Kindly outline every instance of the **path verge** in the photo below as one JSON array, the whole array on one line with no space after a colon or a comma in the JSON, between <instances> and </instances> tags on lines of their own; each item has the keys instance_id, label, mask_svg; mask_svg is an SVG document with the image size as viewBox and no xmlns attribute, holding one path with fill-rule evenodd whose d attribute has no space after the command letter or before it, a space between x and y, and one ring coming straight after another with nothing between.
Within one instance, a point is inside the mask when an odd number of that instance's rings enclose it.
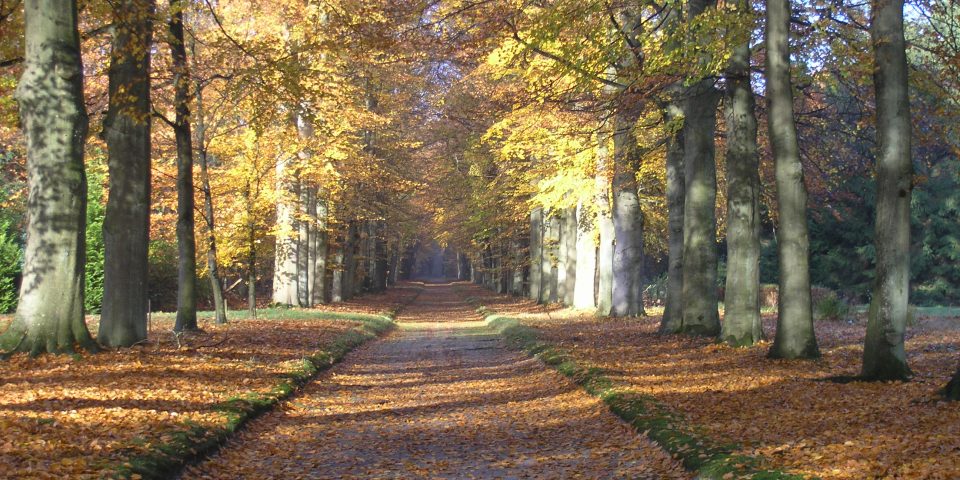
<instances>
[{"instance_id":1,"label":"path verge","mask_svg":"<svg viewBox=\"0 0 960 480\"><path fill-rule=\"evenodd\" d=\"M502 336L509 348L524 351L571 379L588 393L600 399L618 416L658 444L680 461L686 469L697 474L697 478L726 480L736 478L749 478L759 480L798 480L806 477L766 468L767 461L763 457L734 454L740 447L735 444L723 444L712 440L652 396L638 392L617 384L604 374L603 370L576 356L576 352L564 349L540 339L535 328L524 324L520 319L499 314L481 305L476 309L484 318L487 325ZM476 305L476 299L469 299Z\"/></svg>"},{"instance_id":2,"label":"path verge","mask_svg":"<svg viewBox=\"0 0 960 480\"><path fill-rule=\"evenodd\" d=\"M322 372L339 362L348 353L359 346L394 329L396 316L409 301L393 310L378 315L333 313L328 317L356 321L359 325L341 334L322 349L304 358L283 374L281 379L266 393L251 392L212 406L212 410L222 413L224 420L217 426L204 426L185 422L180 429L169 434L165 442L153 446L145 453L129 459L118 466L114 478L135 479L162 479L174 477L187 465L216 452L231 435L251 420L272 409ZM318 311L318 317L328 318L324 313ZM414 295L410 302L418 296Z\"/></svg>"}]
</instances>

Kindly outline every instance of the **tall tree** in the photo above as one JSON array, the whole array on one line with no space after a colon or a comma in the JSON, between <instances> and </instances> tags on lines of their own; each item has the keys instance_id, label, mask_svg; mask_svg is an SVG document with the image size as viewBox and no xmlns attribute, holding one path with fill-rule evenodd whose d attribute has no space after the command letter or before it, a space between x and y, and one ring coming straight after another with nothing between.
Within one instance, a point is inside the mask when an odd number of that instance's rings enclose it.
<instances>
[{"instance_id":1,"label":"tall tree","mask_svg":"<svg viewBox=\"0 0 960 480\"><path fill-rule=\"evenodd\" d=\"M769 353L770 357L791 359L819 357L819 352L813 327L809 267L809 242L806 210L807 206L807 194L801 162L794 115L790 67L789 34L791 9L789 0L769 0L767 4L767 26L766 30L767 68L768 127L774 155L779 223L778 250L780 279L778 301L778 319L775 340Z\"/></svg>"},{"instance_id":2,"label":"tall tree","mask_svg":"<svg viewBox=\"0 0 960 480\"><path fill-rule=\"evenodd\" d=\"M177 160L177 222L178 264L178 289L177 312L174 330L178 332L198 329L196 310L197 293L196 278L196 261L193 164L193 147L190 120L190 76L184 37L184 13L187 3L183 0L170 0L169 36L168 41L171 50L173 77L175 118L173 125L176 140Z\"/></svg>"},{"instance_id":3,"label":"tall tree","mask_svg":"<svg viewBox=\"0 0 960 480\"><path fill-rule=\"evenodd\" d=\"M109 70L109 106L104 122L103 134L108 149L109 194L103 226L104 246L104 296L97 340L103 345L115 347L130 346L145 339L147 334L148 289L148 261L151 178L151 129L150 66L154 3L150 0L132 0L121 5L113 5L114 35Z\"/></svg>"},{"instance_id":4,"label":"tall tree","mask_svg":"<svg viewBox=\"0 0 960 480\"><path fill-rule=\"evenodd\" d=\"M84 170L83 152L88 130L88 120L83 97L83 72L77 23L77 4L75 0L26 0L24 4L25 24L25 69L16 91L27 147L28 216L23 270L18 305L14 320L0 339L0 348L6 351L25 351L33 353L73 351L76 346L92 350L97 350L84 321L84 286L86 181Z\"/></svg>"},{"instance_id":5,"label":"tall tree","mask_svg":"<svg viewBox=\"0 0 960 480\"><path fill-rule=\"evenodd\" d=\"M196 132L197 154L200 172L201 189L203 196L203 218L206 227L207 255L206 253L208 272L210 279L212 296L214 301L215 323L220 324L227 324L226 307L223 292L223 287L217 255L216 225L208 162L208 153L206 143L206 124L204 108L203 83L197 79L196 86L196 105L197 109ZM195 61L197 61L195 43L192 49Z\"/></svg>"},{"instance_id":6,"label":"tall tree","mask_svg":"<svg viewBox=\"0 0 960 480\"><path fill-rule=\"evenodd\" d=\"M913 176L913 167L911 157L911 122L909 104L908 70L903 19L904 0L876 0L871 3L871 33L874 55L874 80L877 109L877 130L879 149L877 160L877 200L875 225L876 259L877 264L875 282L868 318L861 377L874 380L905 380L911 375L904 349L904 337L909 312L911 199Z\"/></svg>"},{"instance_id":7,"label":"tall tree","mask_svg":"<svg viewBox=\"0 0 960 480\"><path fill-rule=\"evenodd\" d=\"M743 42L734 47L726 72L725 105L727 133L727 272L724 305L725 311L721 334L723 341L734 346L750 346L763 338L759 300L759 268L760 246L758 150L757 145L757 125L754 94L750 82L750 55L749 38L753 24L749 1L739 0L737 8L745 27L738 33L743 36Z\"/></svg>"},{"instance_id":8,"label":"tall tree","mask_svg":"<svg viewBox=\"0 0 960 480\"><path fill-rule=\"evenodd\" d=\"M716 284L717 268L716 223L715 207L716 201L715 136L717 107L720 96L714 85L714 78L705 77L688 87L685 95L683 136L685 197L684 204L682 279L683 307L681 331L695 335L716 336L720 330ZM688 23L716 4L709 0L693 0L688 3ZM696 62L705 62L706 58L697 58Z\"/></svg>"}]
</instances>

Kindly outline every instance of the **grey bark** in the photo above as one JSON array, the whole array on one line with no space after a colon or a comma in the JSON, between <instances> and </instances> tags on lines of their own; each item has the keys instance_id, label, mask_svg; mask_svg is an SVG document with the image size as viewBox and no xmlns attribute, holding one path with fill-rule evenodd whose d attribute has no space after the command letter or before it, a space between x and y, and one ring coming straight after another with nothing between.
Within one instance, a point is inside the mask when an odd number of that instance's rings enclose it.
<instances>
[{"instance_id":1,"label":"grey bark","mask_svg":"<svg viewBox=\"0 0 960 480\"><path fill-rule=\"evenodd\" d=\"M733 346L750 346L763 338L760 313L759 290L760 227L759 214L759 168L754 94L750 84L750 45L746 42L734 48L726 74L727 86L724 104L726 113L727 139L727 272L725 291L725 312L721 335L722 340ZM743 0L738 4L738 11L745 15L750 13L750 3Z\"/></svg>"},{"instance_id":2,"label":"grey bark","mask_svg":"<svg viewBox=\"0 0 960 480\"><path fill-rule=\"evenodd\" d=\"M780 280L778 300L778 319L775 339L770 351L769 357L790 359L819 357L819 351L814 333L811 303L809 268L809 243L806 213L807 193L804 182L794 117L792 88L790 79L789 38L790 6L789 0L770 0L767 4L767 28L766 32L767 70L768 123L775 165L780 232L778 244Z\"/></svg>"},{"instance_id":3,"label":"grey bark","mask_svg":"<svg viewBox=\"0 0 960 480\"><path fill-rule=\"evenodd\" d=\"M97 349L85 325L83 308L84 290L86 180L83 165L83 150L88 129L88 119L83 102L83 72L77 23L77 2L70 0L26 0L24 4L25 22L25 69L16 91L27 148L28 217L22 279L17 310L13 322L0 339L0 348L6 351L27 351L32 353L72 351L77 345L90 350Z\"/></svg>"},{"instance_id":4,"label":"grey bark","mask_svg":"<svg viewBox=\"0 0 960 480\"><path fill-rule=\"evenodd\" d=\"M312 208L313 233L312 238L311 266L310 293L309 298L311 306L326 303L326 280L328 245L327 220L328 210L326 202L315 193Z\"/></svg>"},{"instance_id":5,"label":"grey bark","mask_svg":"<svg viewBox=\"0 0 960 480\"><path fill-rule=\"evenodd\" d=\"M331 282L331 302L338 303L344 301L343 286L344 278L345 246L346 240L345 236L339 236L334 252Z\"/></svg>"},{"instance_id":6,"label":"grey bark","mask_svg":"<svg viewBox=\"0 0 960 480\"><path fill-rule=\"evenodd\" d=\"M543 210L539 207L532 210L530 216L530 280L529 293L532 300L539 301L542 287L543 275L542 265L543 247L542 225L543 223Z\"/></svg>"},{"instance_id":7,"label":"grey bark","mask_svg":"<svg viewBox=\"0 0 960 480\"><path fill-rule=\"evenodd\" d=\"M197 291L196 282L196 259L193 166L193 151L189 104L190 100L190 76L184 40L183 12L186 7L184 0L170 0L169 41L172 60L175 117L174 126L177 155L177 176L178 216L176 229L178 248L178 299L177 312L174 331L198 330L196 310Z\"/></svg>"},{"instance_id":8,"label":"grey bark","mask_svg":"<svg viewBox=\"0 0 960 480\"><path fill-rule=\"evenodd\" d=\"M612 269L613 282L611 315L621 317L644 316L643 301L643 216L640 205L636 175L640 166L640 154L636 138L633 131L638 120L639 110L639 99L633 99L628 95L626 105L622 105L614 118L614 148L612 192L612 219L614 234L614 243Z\"/></svg>"},{"instance_id":9,"label":"grey bark","mask_svg":"<svg viewBox=\"0 0 960 480\"><path fill-rule=\"evenodd\" d=\"M598 135L597 169L595 179L595 187L597 214L597 225L599 232L599 242L597 258L597 283L596 302L598 315L605 316L611 315L613 295L614 228L610 204L610 181L609 177L610 167L609 148L608 144L610 139L609 132L602 128Z\"/></svg>"},{"instance_id":10,"label":"grey bark","mask_svg":"<svg viewBox=\"0 0 960 480\"><path fill-rule=\"evenodd\" d=\"M904 349L904 340L909 308L910 264L910 211L913 177L911 154L911 118L909 104L908 66L906 57L903 18L904 0L873 0L871 10L872 20L870 29L875 59L874 81L877 107L877 130L879 149L877 160L877 203L875 227L876 257L877 265L875 282L868 320L861 377L873 380L907 380L911 375Z\"/></svg>"},{"instance_id":11,"label":"grey bark","mask_svg":"<svg viewBox=\"0 0 960 480\"><path fill-rule=\"evenodd\" d=\"M550 212L546 225L546 238L544 242L545 247L544 264L544 271L550 271L549 275L545 281L546 289L545 296L543 299L543 303L554 303L558 302L559 286L559 258L560 236L560 219L557 212Z\"/></svg>"},{"instance_id":12,"label":"grey bark","mask_svg":"<svg viewBox=\"0 0 960 480\"><path fill-rule=\"evenodd\" d=\"M292 159L282 158L277 160L276 169L276 186L280 197L277 201L276 210L276 220L278 231L276 236L275 259L272 287L272 303L287 305L297 305L297 299L297 242L294 237L296 226L295 203L290 200L294 192L289 163Z\"/></svg>"},{"instance_id":13,"label":"grey bark","mask_svg":"<svg viewBox=\"0 0 960 480\"><path fill-rule=\"evenodd\" d=\"M681 332L695 335L715 336L720 333L717 293L716 202L715 132L717 107L720 97L711 78L703 78L687 88L684 103L684 170L685 191L683 233L682 296L683 307ZM707 0L690 1L689 18L693 19L715 3Z\"/></svg>"},{"instance_id":14,"label":"grey bark","mask_svg":"<svg viewBox=\"0 0 960 480\"><path fill-rule=\"evenodd\" d=\"M662 108L666 129L665 160L666 178L665 191L668 214L668 258L666 294L660 328L660 333L678 333L683 325L683 274L684 224L685 180L683 120L684 116L682 101L683 83L678 81L668 87ZM676 29L680 24L680 12L670 11L665 22L668 29ZM670 51L678 48L675 41L665 47Z\"/></svg>"},{"instance_id":15,"label":"grey bark","mask_svg":"<svg viewBox=\"0 0 960 480\"><path fill-rule=\"evenodd\" d=\"M566 210L564 217L562 237L563 249L565 250L564 259L564 265L566 272L564 278L565 284L563 289L564 293L562 300L565 305L573 306L575 302L575 292L577 280L577 245L578 233L576 207L571 207Z\"/></svg>"},{"instance_id":16,"label":"grey bark","mask_svg":"<svg viewBox=\"0 0 960 480\"><path fill-rule=\"evenodd\" d=\"M593 218L588 218L584 202L580 201L576 210L576 220L574 225L576 229L576 278L573 307L580 309L591 309L596 307L595 296L595 279L597 263L597 250L594 238Z\"/></svg>"},{"instance_id":17,"label":"grey bark","mask_svg":"<svg viewBox=\"0 0 960 480\"><path fill-rule=\"evenodd\" d=\"M108 146L109 194L103 226L104 250L104 294L97 341L104 346L125 347L133 345L147 338L148 290L148 266L151 176L151 142L150 51L154 2L146 0L133 0L121 8L113 7L114 35L108 76L109 88L109 107L104 121L103 136Z\"/></svg>"},{"instance_id":18,"label":"grey bark","mask_svg":"<svg viewBox=\"0 0 960 480\"><path fill-rule=\"evenodd\" d=\"M226 306L223 294L222 279L220 275L217 257L216 226L211 188L208 167L208 159L206 147L206 125L204 116L202 86L201 81L196 81L197 119L197 153L200 170L201 188L203 195L203 216L207 231L207 264L210 277L212 295L214 300L215 324L227 324ZM193 57L196 61L196 53Z\"/></svg>"},{"instance_id":19,"label":"grey bark","mask_svg":"<svg viewBox=\"0 0 960 480\"><path fill-rule=\"evenodd\" d=\"M356 221L350 221L345 238L343 262L342 295L344 300L351 298L357 293L357 265L356 252L359 245L358 225Z\"/></svg>"}]
</instances>

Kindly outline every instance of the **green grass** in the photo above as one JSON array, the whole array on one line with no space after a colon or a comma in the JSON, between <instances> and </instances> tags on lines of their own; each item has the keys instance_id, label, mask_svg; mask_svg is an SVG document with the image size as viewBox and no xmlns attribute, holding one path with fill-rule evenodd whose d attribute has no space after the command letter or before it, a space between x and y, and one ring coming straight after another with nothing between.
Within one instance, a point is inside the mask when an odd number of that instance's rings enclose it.
<instances>
[{"instance_id":1,"label":"green grass","mask_svg":"<svg viewBox=\"0 0 960 480\"><path fill-rule=\"evenodd\" d=\"M280 309L272 309L279 314L283 311L309 313L309 316L281 317L275 318L303 318L336 319L359 321L360 325L342 334L322 350L302 359L297 366L284 374L282 379L267 393L248 393L211 406L212 410L224 412L226 420L224 424L211 428L189 423L182 424L180 429L167 434L168 441L152 447L148 453L130 459L117 467L114 478L133 478L156 479L175 478L183 467L216 451L230 435L254 418L270 410L320 373L338 362L350 351L362 344L394 328L395 312L382 315L348 314L336 312L314 312ZM139 444L146 444L147 439L140 439Z\"/></svg>"},{"instance_id":2,"label":"green grass","mask_svg":"<svg viewBox=\"0 0 960 480\"><path fill-rule=\"evenodd\" d=\"M765 467L768 462L763 457L736 455L739 445L716 443L696 428L687 424L682 416L676 414L656 398L617 385L605 375L602 369L576 358L568 351L539 340L536 329L525 325L518 319L493 314L483 306L477 310L486 316L488 326L498 332L511 348L525 351L574 381L588 393L601 399L611 411L656 442L682 462L685 468L698 474L698 479L721 479L726 475L741 478L772 480L799 480L805 477Z\"/></svg>"},{"instance_id":3,"label":"green grass","mask_svg":"<svg viewBox=\"0 0 960 480\"><path fill-rule=\"evenodd\" d=\"M374 315L345 312L330 312L293 308L268 308L257 310L257 320L344 320L361 321ZM227 310L228 321L236 319L249 320L250 316L248 310ZM153 319L168 320L175 320L176 312L153 312ZM214 311L202 311L197 313L198 319L207 320L214 320ZM390 315L386 311L383 315Z\"/></svg>"}]
</instances>

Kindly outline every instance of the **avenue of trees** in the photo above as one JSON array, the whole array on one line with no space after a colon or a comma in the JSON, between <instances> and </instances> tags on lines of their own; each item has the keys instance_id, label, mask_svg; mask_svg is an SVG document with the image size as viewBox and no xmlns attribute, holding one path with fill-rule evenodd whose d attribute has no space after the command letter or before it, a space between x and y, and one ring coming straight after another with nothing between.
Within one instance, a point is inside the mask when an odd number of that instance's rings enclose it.
<instances>
[{"instance_id":1,"label":"avenue of trees","mask_svg":"<svg viewBox=\"0 0 960 480\"><path fill-rule=\"evenodd\" d=\"M911 297L937 303L960 303L957 177L960 137L956 128L960 95L960 8L948 0L833 2L666 0L437 1L137 0L0 0L0 140L4 185L0 193L0 307L16 307L13 321L0 338L2 352L55 352L135 345L146 338L146 318L154 302L177 308L175 332L196 330L198 304L209 303L217 322L227 322L227 303L240 292L252 316L260 303L310 307L384 289L404 275L416 274L442 248L452 253L455 272L498 291L621 317L645 316L645 302L656 296L664 305L661 332L714 337L733 346L750 346L763 339L760 310L763 283L777 283L777 328L768 356L787 360L819 357L811 287L821 284L869 304L861 380L907 380L911 374L904 349ZM95 337L88 331L83 314L94 309L102 315ZM960 397L960 370L945 391Z\"/></svg>"}]
</instances>

